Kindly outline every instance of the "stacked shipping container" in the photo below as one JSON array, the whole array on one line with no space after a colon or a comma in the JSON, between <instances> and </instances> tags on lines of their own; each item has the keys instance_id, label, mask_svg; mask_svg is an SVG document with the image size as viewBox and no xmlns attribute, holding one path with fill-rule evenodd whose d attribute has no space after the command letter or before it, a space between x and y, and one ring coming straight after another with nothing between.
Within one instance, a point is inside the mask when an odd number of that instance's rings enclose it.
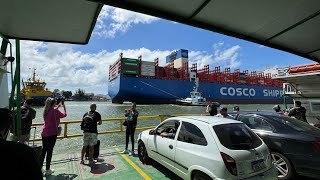
<instances>
[{"instance_id":1,"label":"stacked shipping container","mask_svg":"<svg viewBox=\"0 0 320 180\"><path fill-rule=\"evenodd\" d=\"M181 50L167 56L166 61L168 61L167 65L163 67L158 66L159 63L157 58L154 62L145 61L141 61L141 57L138 59L127 58L123 58L121 53L119 60L115 63L109 68L109 79L112 80L120 74L130 76L150 78L173 80L190 81L194 81L197 76L200 82L208 82L226 84L231 84L250 85L261 86L282 87L282 81L277 80L273 80L269 73L265 75L263 73L254 71L250 73L246 70L242 72L238 69L231 72L230 68L226 68L221 72L220 66L215 67L214 70L210 70L209 65L205 65L203 69L197 69L197 64L192 64L191 68L188 67L187 54L187 50ZM177 64L174 62L178 60Z\"/></svg>"}]
</instances>

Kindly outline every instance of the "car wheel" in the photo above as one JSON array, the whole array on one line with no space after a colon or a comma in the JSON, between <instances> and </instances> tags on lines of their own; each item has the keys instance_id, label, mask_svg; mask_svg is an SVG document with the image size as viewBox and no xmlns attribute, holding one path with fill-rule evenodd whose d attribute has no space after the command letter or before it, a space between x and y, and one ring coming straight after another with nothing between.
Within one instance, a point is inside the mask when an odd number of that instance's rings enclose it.
<instances>
[{"instance_id":1,"label":"car wheel","mask_svg":"<svg viewBox=\"0 0 320 180\"><path fill-rule=\"evenodd\" d=\"M139 141L138 146L138 154L139 158L142 163L147 163L149 159L149 157L144 143L142 142L144 141Z\"/></svg>"},{"instance_id":2,"label":"car wheel","mask_svg":"<svg viewBox=\"0 0 320 180\"><path fill-rule=\"evenodd\" d=\"M195 172L193 176L192 180L212 180L212 178L211 178L207 175L201 172Z\"/></svg>"},{"instance_id":3,"label":"car wheel","mask_svg":"<svg viewBox=\"0 0 320 180\"><path fill-rule=\"evenodd\" d=\"M279 153L275 152L271 152L272 162L277 169L278 171L278 179L282 180L286 180L293 179L294 177L294 170L289 160L283 155Z\"/></svg>"}]
</instances>

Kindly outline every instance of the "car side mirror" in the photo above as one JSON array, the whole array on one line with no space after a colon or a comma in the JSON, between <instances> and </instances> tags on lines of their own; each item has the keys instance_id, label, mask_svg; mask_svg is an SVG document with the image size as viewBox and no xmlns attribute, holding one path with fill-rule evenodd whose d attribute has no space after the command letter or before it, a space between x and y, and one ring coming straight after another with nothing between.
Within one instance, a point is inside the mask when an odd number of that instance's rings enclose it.
<instances>
[{"instance_id":1,"label":"car side mirror","mask_svg":"<svg viewBox=\"0 0 320 180\"><path fill-rule=\"evenodd\" d=\"M149 135L155 135L156 134L154 129L153 129L149 131Z\"/></svg>"}]
</instances>

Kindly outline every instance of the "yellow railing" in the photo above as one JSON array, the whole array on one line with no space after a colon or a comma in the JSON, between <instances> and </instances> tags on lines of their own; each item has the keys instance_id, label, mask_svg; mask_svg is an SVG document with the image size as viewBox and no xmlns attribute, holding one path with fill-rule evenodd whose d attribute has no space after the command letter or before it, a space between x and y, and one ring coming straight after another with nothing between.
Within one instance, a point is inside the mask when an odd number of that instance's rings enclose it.
<instances>
[{"instance_id":1,"label":"yellow railing","mask_svg":"<svg viewBox=\"0 0 320 180\"><path fill-rule=\"evenodd\" d=\"M82 120L70 120L68 121L61 121L60 124L62 127L62 131L61 136L58 136L58 139L68 138L79 137L84 135L82 134L68 134L68 125L71 124L80 124ZM175 114L173 115L164 115L144 116L140 116L138 117L138 121L152 119L159 119L159 123L170 117L183 116L206 116L209 114ZM118 133L125 132L125 128L123 126L123 122L125 119L125 117L121 118L106 118L101 120L104 122L109 122L114 121L119 122L119 129L107 131L99 131L98 134L103 134ZM147 126L143 127L139 127L135 129L137 130L142 130L151 129L155 127L156 126ZM34 123L31 125L35 127L39 126L41 126L44 124L42 123ZM40 138L35 138L35 141L39 141L42 139Z\"/></svg>"}]
</instances>

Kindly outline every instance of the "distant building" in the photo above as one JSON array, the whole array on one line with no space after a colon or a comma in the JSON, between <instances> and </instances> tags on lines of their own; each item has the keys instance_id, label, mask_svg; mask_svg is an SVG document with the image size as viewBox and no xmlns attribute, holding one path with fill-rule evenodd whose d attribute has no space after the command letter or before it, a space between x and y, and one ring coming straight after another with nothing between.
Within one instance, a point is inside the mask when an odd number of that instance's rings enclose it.
<instances>
[{"instance_id":1,"label":"distant building","mask_svg":"<svg viewBox=\"0 0 320 180\"><path fill-rule=\"evenodd\" d=\"M265 70L257 72L260 73L258 72L263 72L265 76L266 75L270 73L272 78L273 77L282 76L286 74L289 68L290 67L267 67Z\"/></svg>"}]
</instances>

